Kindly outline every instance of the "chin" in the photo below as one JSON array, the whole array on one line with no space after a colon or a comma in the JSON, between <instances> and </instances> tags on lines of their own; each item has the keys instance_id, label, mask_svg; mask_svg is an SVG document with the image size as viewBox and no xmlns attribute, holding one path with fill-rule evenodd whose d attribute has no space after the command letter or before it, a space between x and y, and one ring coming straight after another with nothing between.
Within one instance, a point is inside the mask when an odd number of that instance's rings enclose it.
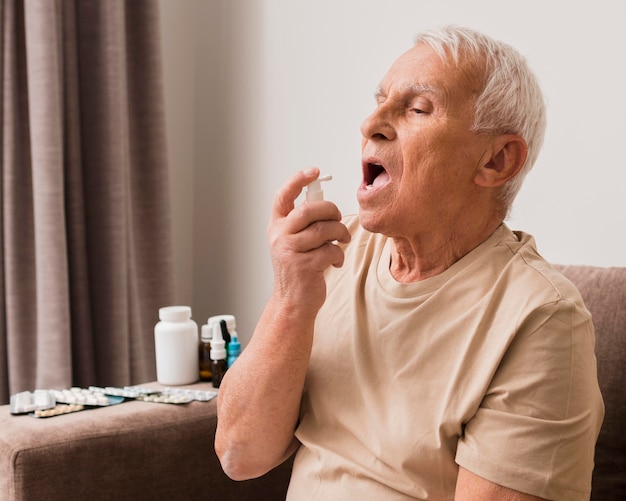
<instances>
[{"instance_id":1,"label":"chin","mask_svg":"<svg viewBox=\"0 0 626 501\"><path fill-rule=\"evenodd\" d=\"M366 230L372 233L381 233L382 226L381 223L381 211L369 210L365 210L361 208L359 210L359 222L362 227Z\"/></svg>"}]
</instances>

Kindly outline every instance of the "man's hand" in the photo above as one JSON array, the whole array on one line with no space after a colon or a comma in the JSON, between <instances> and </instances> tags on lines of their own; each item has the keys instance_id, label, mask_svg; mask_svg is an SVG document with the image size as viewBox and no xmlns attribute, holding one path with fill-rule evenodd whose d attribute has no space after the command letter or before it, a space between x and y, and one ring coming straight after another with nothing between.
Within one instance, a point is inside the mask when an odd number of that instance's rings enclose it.
<instances>
[{"instance_id":1,"label":"man's hand","mask_svg":"<svg viewBox=\"0 0 626 501\"><path fill-rule=\"evenodd\" d=\"M351 239L347 229L341 222L341 214L336 205L328 201L307 202L296 207L295 202L305 186L319 177L319 169L313 168L295 174L280 188L275 198L268 230L268 235L274 271L274 296L288 306L297 308L299 312L315 316L325 300L326 290L323 273L330 266L340 267L343 263L344 255L342 249L333 242L347 243Z\"/></svg>"}]
</instances>

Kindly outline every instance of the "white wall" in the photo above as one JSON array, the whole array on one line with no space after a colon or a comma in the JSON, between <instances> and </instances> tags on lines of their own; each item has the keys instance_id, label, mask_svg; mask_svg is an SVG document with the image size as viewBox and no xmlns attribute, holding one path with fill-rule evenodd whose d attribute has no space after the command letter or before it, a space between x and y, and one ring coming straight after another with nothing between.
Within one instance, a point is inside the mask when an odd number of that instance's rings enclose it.
<instances>
[{"instance_id":1,"label":"white wall","mask_svg":"<svg viewBox=\"0 0 626 501\"><path fill-rule=\"evenodd\" d=\"M237 316L241 338L247 341L271 288L271 273L264 232L274 191L291 172L314 164L335 177L325 185L326 198L334 200L344 213L356 212L355 190L360 180L360 122L373 108L373 90L393 60L410 46L417 31L450 23L471 26L512 44L526 56L539 77L548 100L548 128L544 150L518 198L508 225L535 234L540 252L552 262L626 267L626 160L623 152L626 141L626 31L622 27L621 0L599 0L577 4L531 0L506 7L501 0L448 1L392 0L249 0L161 0L168 131L172 173L179 301L191 304L199 324L210 314L232 313Z\"/></svg>"}]
</instances>

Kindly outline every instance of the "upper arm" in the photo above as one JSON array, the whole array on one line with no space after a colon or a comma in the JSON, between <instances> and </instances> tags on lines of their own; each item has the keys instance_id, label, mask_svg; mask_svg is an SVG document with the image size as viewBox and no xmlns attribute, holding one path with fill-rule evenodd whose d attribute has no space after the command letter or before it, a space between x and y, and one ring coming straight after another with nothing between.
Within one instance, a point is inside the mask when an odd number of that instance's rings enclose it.
<instances>
[{"instance_id":1,"label":"upper arm","mask_svg":"<svg viewBox=\"0 0 626 501\"><path fill-rule=\"evenodd\" d=\"M589 499L596 441L603 417L603 405L598 386L593 341L593 329L589 316L576 301L560 300L553 303L549 303L527 315L508 348L477 410L465 424L459 438L455 459L457 463L483 477L518 490L530 491L548 498L575 500Z\"/></svg>"},{"instance_id":2,"label":"upper arm","mask_svg":"<svg viewBox=\"0 0 626 501\"><path fill-rule=\"evenodd\" d=\"M545 499L510 489L485 479L460 466L457 482L454 501L546 501Z\"/></svg>"}]
</instances>

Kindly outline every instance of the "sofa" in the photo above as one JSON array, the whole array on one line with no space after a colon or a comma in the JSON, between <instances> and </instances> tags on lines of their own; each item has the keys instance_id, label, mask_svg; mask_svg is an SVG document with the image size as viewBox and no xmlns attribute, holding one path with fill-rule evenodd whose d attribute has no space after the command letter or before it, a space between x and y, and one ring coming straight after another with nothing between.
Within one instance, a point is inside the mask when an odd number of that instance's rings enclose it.
<instances>
[{"instance_id":1,"label":"sofa","mask_svg":"<svg viewBox=\"0 0 626 501\"><path fill-rule=\"evenodd\" d=\"M232 481L223 473L212 446L217 421L216 401L177 405L135 401L46 419L10 415L9 406L0 406L0 500L18 501L79 499L102 500L201 500L210 499L246 501L259 500L267 501L284 499L290 475L292 458L261 478L242 482ZM560 270L578 286L593 316L597 336L596 345L601 389L605 398L606 416L597 444L592 496L595 501L626 500L626 377L626 268L604 268L585 266L559 266ZM192 387L211 390L210 384L202 383Z\"/></svg>"},{"instance_id":2,"label":"sofa","mask_svg":"<svg viewBox=\"0 0 626 501\"><path fill-rule=\"evenodd\" d=\"M598 377L605 404L605 418L599 436L596 448L591 500L596 501L611 501L626 500L626 268L606 268L587 266L556 266L559 270L577 286L587 306L591 313L596 333L596 354L598 365Z\"/></svg>"}]
</instances>

